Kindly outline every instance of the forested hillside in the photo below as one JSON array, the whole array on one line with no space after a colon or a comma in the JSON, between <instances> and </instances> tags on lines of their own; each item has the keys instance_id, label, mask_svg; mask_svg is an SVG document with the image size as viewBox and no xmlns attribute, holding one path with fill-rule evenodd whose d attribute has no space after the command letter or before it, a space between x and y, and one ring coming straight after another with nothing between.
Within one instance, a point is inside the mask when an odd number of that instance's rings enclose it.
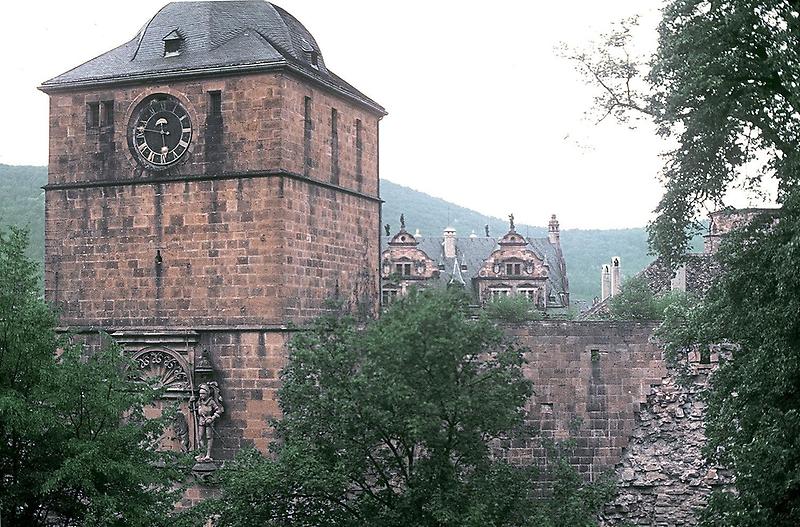
<instances>
[{"instance_id":1,"label":"forested hillside","mask_svg":"<svg viewBox=\"0 0 800 527\"><path fill-rule=\"evenodd\" d=\"M594 230L571 229L562 223L561 240L567 263L572 300L590 300L599 293L600 267L614 256L621 256L623 276L632 276L642 269L652 258L647 253L646 232L642 229ZM491 236L500 236L508 230L508 218L490 217L383 179L380 192L385 202L383 208L383 222L390 224L393 233L398 229L400 213L404 213L408 229L413 233L417 228L424 236L440 235L447 225L454 227L460 236L467 236L474 231L477 236L485 236L484 226L489 225ZM0 165L0 222L30 227L32 243L30 256L42 263L44 248L44 193L41 187L47 183L46 167L16 166ZM547 229L543 226L533 226L517 223L517 231L527 236L538 237L546 236ZM541 224L546 225L550 215L559 211L541 210Z\"/></svg>"},{"instance_id":2,"label":"forested hillside","mask_svg":"<svg viewBox=\"0 0 800 527\"><path fill-rule=\"evenodd\" d=\"M31 245L28 256L38 262L43 262L44 248L44 192L41 187L47 183L47 168L32 166L12 166L0 164L0 225L15 225L29 228L30 232Z\"/></svg>"}]
</instances>

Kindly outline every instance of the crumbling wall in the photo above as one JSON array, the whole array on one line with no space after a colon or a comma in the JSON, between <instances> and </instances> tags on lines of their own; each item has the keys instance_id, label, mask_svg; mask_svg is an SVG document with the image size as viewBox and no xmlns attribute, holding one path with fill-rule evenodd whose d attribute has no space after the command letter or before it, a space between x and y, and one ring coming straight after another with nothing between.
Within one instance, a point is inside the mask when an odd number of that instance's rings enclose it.
<instances>
[{"instance_id":1,"label":"crumbling wall","mask_svg":"<svg viewBox=\"0 0 800 527\"><path fill-rule=\"evenodd\" d=\"M679 384L674 369L658 384L653 386L638 415L632 436L615 471L618 493L615 499L604 508L600 525L609 527L627 525L661 527L693 526L697 524L699 511L703 508L714 489L731 483L731 474L721 467L706 462L701 450L706 442L704 420L706 407L701 395L715 364L692 363L690 370L690 382L686 385Z\"/></svg>"}]
</instances>

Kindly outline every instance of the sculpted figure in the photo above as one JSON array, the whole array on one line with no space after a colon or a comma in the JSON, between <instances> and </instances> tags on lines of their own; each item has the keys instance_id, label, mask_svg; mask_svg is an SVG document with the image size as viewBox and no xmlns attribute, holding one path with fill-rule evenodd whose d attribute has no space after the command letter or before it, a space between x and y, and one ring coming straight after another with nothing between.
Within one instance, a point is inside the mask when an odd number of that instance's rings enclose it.
<instances>
[{"instance_id":1,"label":"sculpted figure","mask_svg":"<svg viewBox=\"0 0 800 527\"><path fill-rule=\"evenodd\" d=\"M198 428L198 446L206 451L195 457L196 461L201 462L207 462L212 460L211 453L215 433L213 424L217 421L224 411L218 385L215 381L199 385L199 397L196 401L196 416Z\"/></svg>"}]
</instances>

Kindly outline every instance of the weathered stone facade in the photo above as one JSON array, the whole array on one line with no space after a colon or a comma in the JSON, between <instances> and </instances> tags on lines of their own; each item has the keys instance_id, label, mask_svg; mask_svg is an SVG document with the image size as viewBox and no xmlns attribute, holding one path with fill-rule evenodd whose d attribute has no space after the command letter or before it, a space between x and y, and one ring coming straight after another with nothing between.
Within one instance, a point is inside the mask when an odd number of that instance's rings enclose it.
<instances>
[{"instance_id":1,"label":"weathered stone facade","mask_svg":"<svg viewBox=\"0 0 800 527\"><path fill-rule=\"evenodd\" d=\"M539 427L542 435L512 449L512 458L544 463L548 457L540 439L564 440L570 438L577 442L572 463L590 478L610 470L619 462L636 426L636 417L654 384L658 384L667 372L661 349L652 339L653 324L630 322L612 323L604 322L543 321L506 326L506 333L527 349L525 373L533 382L535 394L529 404L531 424Z\"/></svg>"}]
</instances>

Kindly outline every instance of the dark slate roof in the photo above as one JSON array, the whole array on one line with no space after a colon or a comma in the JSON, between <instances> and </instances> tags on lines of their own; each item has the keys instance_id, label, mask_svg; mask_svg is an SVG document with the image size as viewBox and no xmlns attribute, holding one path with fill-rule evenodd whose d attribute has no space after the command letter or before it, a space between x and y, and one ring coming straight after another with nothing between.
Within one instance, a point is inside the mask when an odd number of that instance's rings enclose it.
<instances>
[{"instance_id":1,"label":"dark slate roof","mask_svg":"<svg viewBox=\"0 0 800 527\"><path fill-rule=\"evenodd\" d=\"M40 88L45 91L89 86L192 76L267 70L278 68L288 68L355 100L382 114L386 112L380 105L328 70L315 39L298 20L281 8L263 0L241 1L173 2L165 5L142 29L132 40L85 63L43 83ZM164 38L175 33L183 38L180 55L164 57ZM312 54L316 54L317 65L312 64Z\"/></svg>"},{"instance_id":2,"label":"dark slate roof","mask_svg":"<svg viewBox=\"0 0 800 527\"><path fill-rule=\"evenodd\" d=\"M417 248L421 250L438 264L444 264L444 269L439 272L439 282L443 285L448 284L453 277L453 269L456 259L459 265L465 264L468 268L460 273L463 279L469 283L478 273L483 264L493 251L499 249L498 240L492 237L456 237L456 258L448 258L444 256L443 237L430 237L416 236L418 243ZM552 290L557 293L566 292L566 278L561 274L558 256L554 246L549 242L548 238L528 238L527 248L533 251L548 264L549 268L548 282ZM381 241L381 253L389 248L388 243L393 237L382 236Z\"/></svg>"}]
</instances>

